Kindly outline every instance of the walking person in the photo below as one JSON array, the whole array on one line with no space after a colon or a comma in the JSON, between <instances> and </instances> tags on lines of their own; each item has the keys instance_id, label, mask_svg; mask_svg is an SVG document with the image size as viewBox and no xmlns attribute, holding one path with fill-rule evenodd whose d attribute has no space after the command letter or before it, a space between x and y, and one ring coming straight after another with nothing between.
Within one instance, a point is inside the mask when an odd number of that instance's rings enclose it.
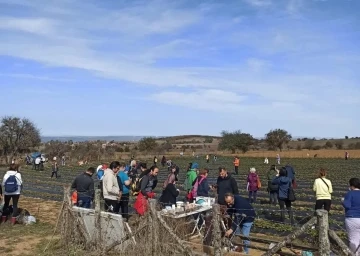
<instances>
[{"instance_id":1,"label":"walking person","mask_svg":"<svg viewBox=\"0 0 360 256\"><path fill-rule=\"evenodd\" d=\"M292 210L292 202L289 198L289 191L292 185L292 181L291 179L287 177L287 173L285 168L283 167L273 180L272 183L273 185L277 185L279 186L278 193L278 201L280 206L281 214L281 221L285 223L285 206L289 216L289 218L292 225L296 224L295 223Z\"/></svg>"},{"instance_id":2,"label":"walking person","mask_svg":"<svg viewBox=\"0 0 360 256\"><path fill-rule=\"evenodd\" d=\"M120 163L117 161L115 161L110 164L110 166L104 171L104 175L102 180L103 194L105 201L105 210L109 212L114 212L121 198L122 194L121 194L118 182L116 175L120 169Z\"/></svg>"},{"instance_id":3,"label":"walking person","mask_svg":"<svg viewBox=\"0 0 360 256\"><path fill-rule=\"evenodd\" d=\"M154 166L158 166L157 165L158 160L156 156L155 156L153 160Z\"/></svg>"},{"instance_id":4,"label":"walking person","mask_svg":"<svg viewBox=\"0 0 360 256\"><path fill-rule=\"evenodd\" d=\"M238 171L240 163L240 161L239 157L236 156L234 159L234 163L233 161L234 166L235 174L238 175Z\"/></svg>"},{"instance_id":5,"label":"walking person","mask_svg":"<svg viewBox=\"0 0 360 256\"><path fill-rule=\"evenodd\" d=\"M93 176L95 172L96 171L94 167L90 167L83 173L76 177L71 186L77 193L77 200L76 204L78 207L87 208L87 209L91 208L91 203L93 202L94 198L95 191L94 186Z\"/></svg>"},{"instance_id":6,"label":"walking person","mask_svg":"<svg viewBox=\"0 0 360 256\"><path fill-rule=\"evenodd\" d=\"M3 215L7 217L11 214L9 206L10 204L10 200L12 200L13 211L11 221L14 225L16 221L16 217L18 216L18 202L22 191L23 183L22 179L21 174L19 171L19 167L15 164L11 164L8 171L5 174L2 181L2 186L4 190L3 192L4 194L4 198Z\"/></svg>"},{"instance_id":7,"label":"walking person","mask_svg":"<svg viewBox=\"0 0 360 256\"><path fill-rule=\"evenodd\" d=\"M250 172L247 178L247 186L249 202L252 203L256 203L257 194L258 188L259 190L260 179L256 172L256 168L252 167L249 172Z\"/></svg>"},{"instance_id":8,"label":"walking person","mask_svg":"<svg viewBox=\"0 0 360 256\"><path fill-rule=\"evenodd\" d=\"M349 190L345 196L343 200L343 206L345 210L345 225L347 232L349 242L349 246L351 250L356 256L360 256L360 197L360 179L356 178L351 178L349 181Z\"/></svg>"},{"instance_id":9,"label":"walking person","mask_svg":"<svg viewBox=\"0 0 360 256\"><path fill-rule=\"evenodd\" d=\"M119 178L120 186L120 190L122 190L122 195L118 205L118 208L116 212L119 212L127 223L128 219L129 221L129 208L130 190L131 180L125 171L125 163L120 163L120 167L119 171L117 175Z\"/></svg>"},{"instance_id":10,"label":"walking person","mask_svg":"<svg viewBox=\"0 0 360 256\"><path fill-rule=\"evenodd\" d=\"M273 179L279 174L279 170L276 169L275 165L272 165L267 173L267 177L268 185L267 190L269 194L270 201L270 205L277 205L278 197L278 192L279 186L272 183Z\"/></svg>"},{"instance_id":11,"label":"walking person","mask_svg":"<svg viewBox=\"0 0 360 256\"><path fill-rule=\"evenodd\" d=\"M313 189L316 194L316 198L315 211L320 209L324 209L329 212L331 207L331 195L333 192L332 184L330 180L326 178L326 170L322 168L321 168L319 172L319 178L317 178L314 182Z\"/></svg>"}]
</instances>

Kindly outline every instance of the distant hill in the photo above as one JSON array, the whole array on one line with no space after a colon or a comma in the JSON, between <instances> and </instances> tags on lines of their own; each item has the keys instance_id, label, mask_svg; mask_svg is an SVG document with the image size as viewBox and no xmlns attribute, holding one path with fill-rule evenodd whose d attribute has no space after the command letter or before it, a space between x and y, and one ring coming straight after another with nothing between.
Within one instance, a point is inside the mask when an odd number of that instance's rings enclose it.
<instances>
[{"instance_id":1,"label":"distant hill","mask_svg":"<svg viewBox=\"0 0 360 256\"><path fill-rule=\"evenodd\" d=\"M64 142L71 140L74 142L97 141L97 140L106 141L114 141L129 142L134 141L136 142L142 139L145 136L42 136L41 138L42 142L47 142L52 140L56 140Z\"/></svg>"}]
</instances>

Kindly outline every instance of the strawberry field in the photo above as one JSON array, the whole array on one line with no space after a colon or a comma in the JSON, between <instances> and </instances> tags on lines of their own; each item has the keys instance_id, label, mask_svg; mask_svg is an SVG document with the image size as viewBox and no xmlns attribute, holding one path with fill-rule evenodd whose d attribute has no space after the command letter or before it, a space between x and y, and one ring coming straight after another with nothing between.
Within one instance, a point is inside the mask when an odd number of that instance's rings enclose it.
<instances>
[{"instance_id":1,"label":"strawberry field","mask_svg":"<svg viewBox=\"0 0 360 256\"><path fill-rule=\"evenodd\" d=\"M344 212L341 203L341 199L348 190L348 180L353 177L358 177L359 173L360 159L351 159L346 161L343 159L282 159L282 164L290 163L295 168L298 187L296 191L297 200L293 206L295 218L300 225L306 222L314 213L314 209L315 197L312 188L314 180L317 176L319 168L322 167L328 170L328 177L332 182L334 191L332 201L332 208L330 214L330 228L336 231L344 238ZM242 158L239 170L239 175L235 175L241 195L247 197L246 184L246 179L248 171L250 167L255 167L262 181L262 187L258 192L258 197L257 201L254 205L258 215L252 233L259 233L271 235L284 236L293 230L293 226L279 222L280 213L278 207L269 205L268 194L266 190L267 183L265 176L271 164L275 159L270 160L269 165L265 165L262 158ZM24 183L23 196L32 197L59 201L63 199L63 186L70 185L75 177L86 169L86 167L71 166L61 167L59 173L62 177L50 179L51 171L49 166L45 166L45 171L33 171L30 167L22 167L21 171ZM189 162L198 162L201 168L206 167L210 169L209 180L210 184L215 184L217 178L219 166L223 166L233 173L232 158L228 157L218 157L217 162L206 163L205 159L185 158L172 159L176 164L180 166L180 179L178 185L180 189L185 177L186 168ZM160 196L162 184L167 175L167 168L160 168L158 188L156 190L158 196ZM0 172L1 178L5 174L6 168L1 168ZM184 200L185 192L181 192L179 200ZM151 161L147 161L150 167ZM93 163L96 167L99 163Z\"/></svg>"}]
</instances>

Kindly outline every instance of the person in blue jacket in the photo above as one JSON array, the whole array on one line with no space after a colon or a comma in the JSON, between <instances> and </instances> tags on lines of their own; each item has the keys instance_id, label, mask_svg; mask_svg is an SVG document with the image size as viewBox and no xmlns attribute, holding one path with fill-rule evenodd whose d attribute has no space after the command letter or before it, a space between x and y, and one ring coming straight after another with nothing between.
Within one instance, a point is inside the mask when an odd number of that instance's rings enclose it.
<instances>
[{"instance_id":1,"label":"person in blue jacket","mask_svg":"<svg viewBox=\"0 0 360 256\"><path fill-rule=\"evenodd\" d=\"M290 186L292 186L292 179L287 176L287 171L285 167L283 167L273 180L272 183L274 185L278 185L278 202L280 206L281 214L281 221L285 223L285 205L288 212L291 224L295 224L294 218L293 217L292 206L291 202L288 198L289 190Z\"/></svg>"},{"instance_id":2,"label":"person in blue jacket","mask_svg":"<svg viewBox=\"0 0 360 256\"><path fill-rule=\"evenodd\" d=\"M357 255L359 254L360 242L360 179L356 178L351 178L349 181L349 190L345 196L343 200L343 206L345 210L345 225L347 232L349 242L349 246L352 252Z\"/></svg>"}]
</instances>

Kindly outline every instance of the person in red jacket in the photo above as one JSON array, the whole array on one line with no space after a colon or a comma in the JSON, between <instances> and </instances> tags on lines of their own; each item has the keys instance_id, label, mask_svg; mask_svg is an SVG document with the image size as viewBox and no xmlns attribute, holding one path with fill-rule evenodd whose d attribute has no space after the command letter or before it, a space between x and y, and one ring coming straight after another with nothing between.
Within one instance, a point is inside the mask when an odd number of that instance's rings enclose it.
<instances>
[{"instance_id":1,"label":"person in red jacket","mask_svg":"<svg viewBox=\"0 0 360 256\"><path fill-rule=\"evenodd\" d=\"M140 187L140 192L134 204L134 207L137 213L142 216L148 209L148 203L147 199L151 199L155 197L155 193L152 191L155 189L157 182L156 176L158 175L159 169L158 167L154 166L153 166L148 173L142 177Z\"/></svg>"}]
</instances>

